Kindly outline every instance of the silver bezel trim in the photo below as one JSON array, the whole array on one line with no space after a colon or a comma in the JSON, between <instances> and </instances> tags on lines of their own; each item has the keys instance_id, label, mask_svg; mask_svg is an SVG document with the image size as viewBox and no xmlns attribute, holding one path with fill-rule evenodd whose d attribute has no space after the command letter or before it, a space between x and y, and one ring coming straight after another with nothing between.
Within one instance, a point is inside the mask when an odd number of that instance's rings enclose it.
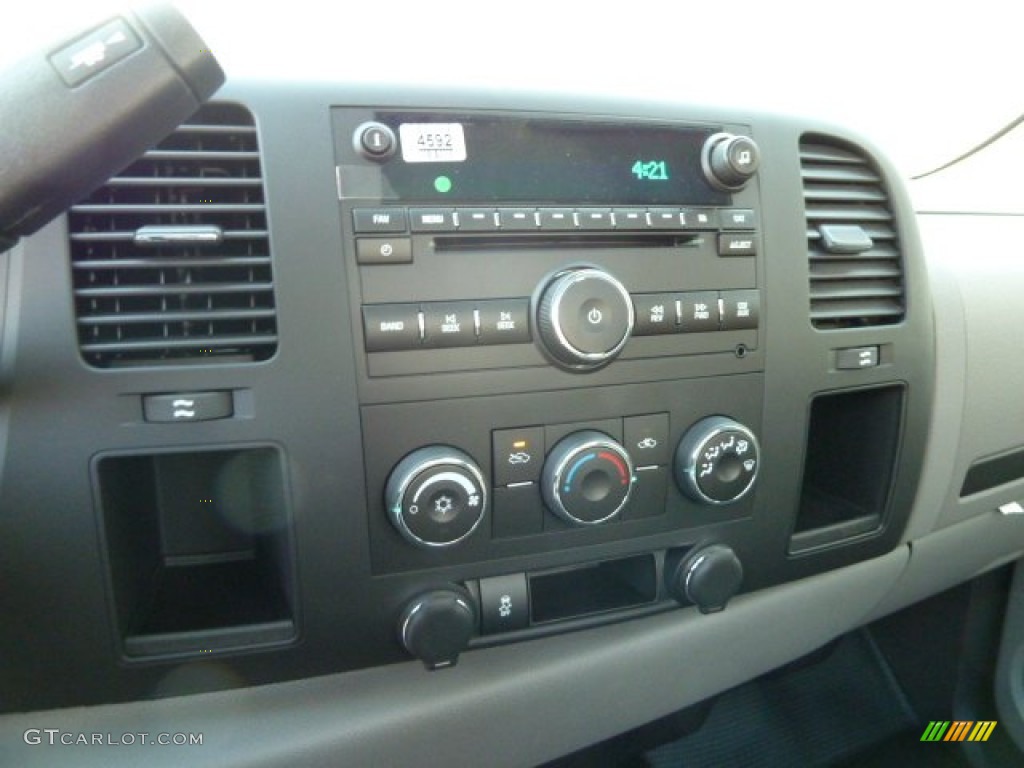
<instances>
[{"instance_id":1,"label":"silver bezel trim","mask_svg":"<svg viewBox=\"0 0 1024 768\"><path fill-rule=\"evenodd\" d=\"M621 282L605 271L593 268L583 268L569 271L557 277L549 288L551 295L549 310L549 319L551 328L561 349L573 356L577 365L599 364L616 356L623 348L630 338L635 324L635 314L631 296ZM598 279L610 284L619 294L627 307L627 324L622 338L615 347L605 352L586 352L578 349L567 339L559 318L561 304L567 290L577 283L587 279ZM563 361L572 365L574 361Z\"/></svg>"},{"instance_id":2,"label":"silver bezel trim","mask_svg":"<svg viewBox=\"0 0 1024 768\"><path fill-rule=\"evenodd\" d=\"M723 421L699 439L687 457L687 464L685 472L688 488L703 501L711 505L722 506L734 503L747 495L753 487L760 472L761 466L761 449L756 437L753 432L741 424L725 417L721 417ZM707 443L718 437L724 432L739 432L749 439L754 447L757 457L757 464L753 474L747 484L739 494L731 499L724 501L717 500L708 496L700 489L696 475L697 463L700 454ZM699 428L699 424L691 428Z\"/></svg>"},{"instance_id":3,"label":"silver bezel trim","mask_svg":"<svg viewBox=\"0 0 1024 768\"><path fill-rule=\"evenodd\" d=\"M571 450L562 458L557 463L552 477L553 483L549 486L551 499L556 507L553 511L565 520L571 524L587 526L599 525L613 519L620 512L630 499L636 479L636 471L628 454L622 447L612 440L595 438L587 441ZM619 505L605 517L593 521L581 520L570 513L563 504L559 490L562 478L569 460L581 453L596 448L604 448L616 454L622 459L627 468L630 480L626 493Z\"/></svg>"},{"instance_id":4,"label":"silver bezel trim","mask_svg":"<svg viewBox=\"0 0 1024 768\"><path fill-rule=\"evenodd\" d=\"M437 447L450 455L415 463L409 471L402 468L402 463L415 456L414 452L400 462L395 471L404 471L397 489L388 500L387 508L390 519L398 531L409 543L422 548L439 549L457 544L470 536L479 526L485 516L488 503L487 488L481 472L471 458L454 449ZM471 475L480 489L481 503L477 518L467 532L458 538L447 542L432 542L421 538L408 527L402 513L403 501L410 486L421 473L439 466L454 466L465 470Z\"/></svg>"}]
</instances>

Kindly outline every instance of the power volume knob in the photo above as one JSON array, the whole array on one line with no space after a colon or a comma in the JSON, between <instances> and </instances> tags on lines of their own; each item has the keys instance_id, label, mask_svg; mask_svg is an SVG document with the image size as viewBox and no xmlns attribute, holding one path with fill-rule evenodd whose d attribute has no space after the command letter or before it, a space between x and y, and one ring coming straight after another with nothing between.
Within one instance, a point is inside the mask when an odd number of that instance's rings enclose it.
<instances>
[{"instance_id":1,"label":"power volume knob","mask_svg":"<svg viewBox=\"0 0 1024 768\"><path fill-rule=\"evenodd\" d=\"M681 490L693 499L706 504L718 505L732 503L744 497L753 487L759 470L760 452L756 437L747 427L725 416L712 416L704 419L693 425L680 442L675 455L674 468L676 480Z\"/></svg>"},{"instance_id":2,"label":"power volume knob","mask_svg":"<svg viewBox=\"0 0 1024 768\"><path fill-rule=\"evenodd\" d=\"M634 475L633 465L626 451L617 442L600 432L588 430L570 434L558 443L549 454L544 466L542 480L542 493L548 508L567 522L577 525L595 525L612 520L626 504L631 494Z\"/></svg>"},{"instance_id":3,"label":"power volume knob","mask_svg":"<svg viewBox=\"0 0 1024 768\"><path fill-rule=\"evenodd\" d=\"M709 137L705 143L702 154L702 164L705 175L711 185L725 191L739 191L757 173L760 161L760 153L757 145L750 137L725 133L718 133Z\"/></svg>"},{"instance_id":4,"label":"power volume knob","mask_svg":"<svg viewBox=\"0 0 1024 768\"><path fill-rule=\"evenodd\" d=\"M622 283L605 271L595 268L574 268L558 274L544 289L539 305L537 323L544 348L558 362L572 369L583 371L599 368L614 359L626 344L634 327L635 315L631 297Z\"/></svg>"},{"instance_id":5,"label":"power volume knob","mask_svg":"<svg viewBox=\"0 0 1024 768\"><path fill-rule=\"evenodd\" d=\"M475 530L483 518L487 503L485 482L478 466L467 454L446 446L429 446L415 451L404 458L392 471L385 490L387 511L394 526L408 542L418 547L431 548L450 546L463 540Z\"/></svg>"}]
</instances>

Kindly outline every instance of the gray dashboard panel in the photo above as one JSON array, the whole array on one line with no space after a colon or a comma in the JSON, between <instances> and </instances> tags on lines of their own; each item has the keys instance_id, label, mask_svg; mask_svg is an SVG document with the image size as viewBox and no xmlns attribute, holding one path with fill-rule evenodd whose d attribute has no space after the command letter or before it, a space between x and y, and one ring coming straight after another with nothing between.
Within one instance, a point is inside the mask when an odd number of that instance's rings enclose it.
<instances>
[{"instance_id":1,"label":"gray dashboard panel","mask_svg":"<svg viewBox=\"0 0 1024 768\"><path fill-rule=\"evenodd\" d=\"M136 766L143 758L148 766L192 765L225 768L268 768L272 766L386 765L448 766L465 764L468 754L492 766L532 766L636 726L708 697L798 657L859 625L905 568L909 552L904 546L883 557L736 599L725 612L703 617L693 609L517 645L480 650L465 655L454 669L428 674L418 662L270 686L137 703L8 715L0 719L0 763L25 766ZM203 746L115 747L27 745L24 732L32 728L74 733L204 733Z\"/></svg>"}]
</instances>

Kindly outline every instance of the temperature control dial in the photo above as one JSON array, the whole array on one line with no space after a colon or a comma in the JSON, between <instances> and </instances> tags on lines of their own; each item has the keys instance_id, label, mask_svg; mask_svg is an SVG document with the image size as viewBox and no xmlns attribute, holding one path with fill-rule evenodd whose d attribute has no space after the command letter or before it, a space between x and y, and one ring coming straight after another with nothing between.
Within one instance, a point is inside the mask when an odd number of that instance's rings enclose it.
<instances>
[{"instance_id":1,"label":"temperature control dial","mask_svg":"<svg viewBox=\"0 0 1024 768\"><path fill-rule=\"evenodd\" d=\"M574 268L558 274L543 291L538 310L538 326L542 342L551 356L568 367L580 370L594 369L611 361L624 347L633 329L635 318L633 303L627 290L616 278L601 269L591 268Z\"/></svg>"},{"instance_id":2,"label":"temperature control dial","mask_svg":"<svg viewBox=\"0 0 1024 768\"><path fill-rule=\"evenodd\" d=\"M758 443L753 433L742 424L723 416L713 416L700 421L687 432L676 451L674 466L676 480L683 492L695 500L710 504L727 504L738 500L747 494L753 486L758 473L760 460Z\"/></svg>"},{"instance_id":3,"label":"temperature control dial","mask_svg":"<svg viewBox=\"0 0 1024 768\"><path fill-rule=\"evenodd\" d=\"M443 547L455 544L469 536L483 519L486 507L486 485L477 464L462 451L444 446L430 446L415 451L403 459L392 472L385 490L387 511L392 522L401 535L412 544L422 547Z\"/></svg>"},{"instance_id":4,"label":"temperature control dial","mask_svg":"<svg viewBox=\"0 0 1024 768\"><path fill-rule=\"evenodd\" d=\"M630 459L623 447L603 433L588 430L571 434L559 442L549 454L543 468L542 489L545 502L552 511L567 522L580 525L596 525L610 520L616 516L626 504L630 496L634 479L634 470Z\"/></svg>"}]
</instances>

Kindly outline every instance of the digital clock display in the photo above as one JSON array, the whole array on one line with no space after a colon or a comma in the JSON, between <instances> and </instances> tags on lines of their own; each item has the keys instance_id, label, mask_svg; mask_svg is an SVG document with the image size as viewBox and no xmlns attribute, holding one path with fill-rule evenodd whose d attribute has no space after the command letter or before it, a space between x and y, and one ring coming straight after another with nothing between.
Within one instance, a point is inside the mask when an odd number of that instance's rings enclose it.
<instances>
[{"instance_id":1,"label":"digital clock display","mask_svg":"<svg viewBox=\"0 0 1024 768\"><path fill-rule=\"evenodd\" d=\"M365 199L523 204L727 205L730 196L710 186L701 168L701 152L706 139L722 126L698 127L663 122L563 119L493 113L423 112L376 110L358 115L358 121L374 120L388 125L396 134L399 145L395 154L385 162L372 162L348 153L351 140L339 144L343 195ZM338 135L352 136L347 125Z\"/></svg>"},{"instance_id":2,"label":"digital clock display","mask_svg":"<svg viewBox=\"0 0 1024 768\"><path fill-rule=\"evenodd\" d=\"M632 165L632 172L639 180L662 181L669 181L669 176L667 162L663 160L652 160L650 161L638 160Z\"/></svg>"}]
</instances>

